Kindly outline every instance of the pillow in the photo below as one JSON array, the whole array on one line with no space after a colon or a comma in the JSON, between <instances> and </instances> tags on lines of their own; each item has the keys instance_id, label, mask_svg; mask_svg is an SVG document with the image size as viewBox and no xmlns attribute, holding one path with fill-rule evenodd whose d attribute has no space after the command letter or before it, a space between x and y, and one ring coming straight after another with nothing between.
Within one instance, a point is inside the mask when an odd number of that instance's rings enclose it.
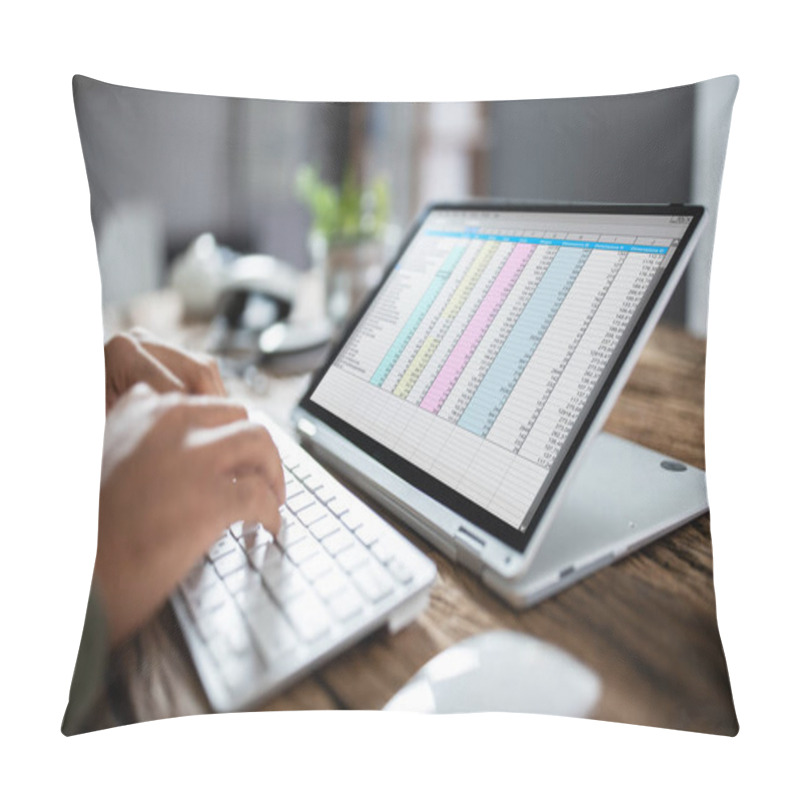
<instances>
[{"instance_id":1,"label":"pillow","mask_svg":"<svg viewBox=\"0 0 800 800\"><path fill-rule=\"evenodd\" d=\"M240 554L269 544L265 529L238 527L220 540L211 512L198 523L219 556L246 563L242 570L215 566L211 608L235 609L220 628L200 630L188 653L182 626L193 613L191 604L164 602L178 580L202 582L209 571L186 559L180 538L166 556L150 559L124 536L136 536L138 520L158 527L183 498L196 515L206 501L197 454L178 461L163 405L171 391L215 395L223 393L221 375L202 350L223 282L238 279L245 263L263 280L288 282L309 316L332 314L347 283L345 315L374 278L374 266L425 201L484 195L531 200L644 203L680 202L705 204L710 223L675 296L605 427L616 433L703 469L704 336L715 219L737 78L729 77L636 95L479 103L299 103L177 94L116 86L76 76L74 95L102 279L106 345L108 418L101 493L100 538L95 575L63 730L68 734L124 723L207 711L216 706L213 688L198 681L220 655L219 636L238 649L235 631L254 629L254 610L239 603L249 561ZM306 678L294 675L267 701L252 696L248 708L381 708L435 654L473 634L499 628L516 628L561 648L600 679L597 698L580 712L599 719L729 735L739 731L716 620L708 513L529 610L513 612L470 575L402 529L439 567L430 605L399 633L371 635L338 655L329 652ZM234 397L284 422L307 377L271 377L232 360L225 380ZM236 411L214 400L192 405L206 431L243 424ZM147 444L151 471L132 470L130 458ZM177 473L187 494L162 491ZM322 269L327 270L325 306L318 295ZM268 472L273 462L259 454L257 468ZM102 545L106 530L114 530L115 547ZM140 322L158 334L125 330ZM157 392L130 387L140 377ZM351 260L337 267L343 244ZM249 262L239 254L270 254ZM142 418L151 427L136 439ZM151 404L136 416L136 403Z\"/></svg>"}]
</instances>

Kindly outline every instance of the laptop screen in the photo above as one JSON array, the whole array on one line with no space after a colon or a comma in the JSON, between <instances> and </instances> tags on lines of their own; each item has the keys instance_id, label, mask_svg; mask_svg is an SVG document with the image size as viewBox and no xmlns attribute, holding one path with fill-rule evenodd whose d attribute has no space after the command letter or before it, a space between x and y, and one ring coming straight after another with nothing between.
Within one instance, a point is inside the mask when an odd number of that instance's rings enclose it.
<instances>
[{"instance_id":1,"label":"laptop screen","mask_svg":"<svg viewBox=\"0 0 800 800\"><path fill-rule=\"evenodd\" d=\"M550 210L515 207L452 207L433 207L410 236L398 258L310 390L303 405L417 486L520 550L525 547L544 498L570 457L571 446L602 400L604 388L660 287L700 212L689 208L616 210L590 207Z\"/></svg>"}]
</instances>

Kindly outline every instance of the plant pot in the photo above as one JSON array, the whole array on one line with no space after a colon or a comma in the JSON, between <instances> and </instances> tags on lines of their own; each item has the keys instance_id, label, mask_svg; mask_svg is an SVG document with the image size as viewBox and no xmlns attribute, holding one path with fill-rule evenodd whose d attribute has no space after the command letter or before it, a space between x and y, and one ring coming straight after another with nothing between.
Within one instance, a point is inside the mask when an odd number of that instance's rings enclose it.
<instances>
[{"instance_id":1,"label":"plant pot","mask_svg":"<svg viewBox=\"0 0 800 800\"><path fill-rule=\"evenodd\" d=\"M318 234L312 234L309 243L314 268L320 270L324 277L326 296L326 309L330 320L339 327L353 314L369 291L374 287L380 277L384 254L384 241L374 238L367 238L343 240L329 240Z\"/></svg>"}]
</instances>

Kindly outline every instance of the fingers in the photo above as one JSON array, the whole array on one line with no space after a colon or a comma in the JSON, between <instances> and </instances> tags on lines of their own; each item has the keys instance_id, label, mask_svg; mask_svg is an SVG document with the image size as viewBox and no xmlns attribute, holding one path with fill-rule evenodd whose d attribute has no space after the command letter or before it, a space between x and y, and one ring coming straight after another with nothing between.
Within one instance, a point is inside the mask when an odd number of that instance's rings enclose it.
<instances>
[{"instance_id":1,"label":"fingers","mask_svg":"<svg viewBox=\"0 0 800 800\"><path fill-rule=\"evenodd\" d=\"M277 531L281 524L279 508L285 501L285 486L282 463L275 444L264 425L249 420L244 406L223 398L208 396L189 396L180 393L158 394L149 386L138 384L128 393L133 401L147 402L157 421L149 434L162 452L183 452L187 458L176 462L177 472L192 481L196 492L207 492L203 504L211 517L224 518L223 526L242 519L259 521L270 530Z\"/></svg>"},{"instance_id":2,"label":"fingers","mask_svg":"<svg viewBox=\"0 0 800 800\"><path fill-rule=\"evenodd\" d=\"M200 355L196 356L158 341L147 332L137 327L129 333L117 334L109 340L105 347L106 375L106 403L108 410L115 404L119 397L137 382L145 382L159 393L176 392L224 397L227 393L216 363L213 359Z\"/></svg>"},{"instance_id":3,"label":"fingers","mask_svg":"<svg viewBox=\"0 0 800 800\"><path fill-rule=\"evenodd\" d=\"M202 356L197 356L160 342L145 330L136 327L130 334L149 355L159 361L175 375L185 386L187 391L193 394L207 394L225 397L227 393L216 363L213 359Z\"/></svg>"},{"instance_id":4,"label":"fingers","mask_svg":"<svg viewBox=\"0 0 800 800\"><path fill-rule=\"evenodd\" d=\"M253 422L241 420L213 428L190 431L187 435L186 441L197 455L207 463L213 463L215 472L238 480L252 473L258 473L264 476L279 504L285 502L285 485L282 466L278 452L265 426Z\"/></svg>"},{"instance_id":5,"label":"fingers","mask_svg":"<svg viewBox=\"0 0 800 800\"><path fill-rule=\"evenodd\" d=\"M179 393L160 398L163 409L160 424L163 428L176 432L183 437L187 437L186 443L190 445L201 444L209 434L202 431L248 420L247 408L229 399L207 396L187 396ZM212 431L211 438L215 438Z\"/></svg>"},{"instance_id":6,"label":"fingers","mask_svg":"<svg viewBox=\"0 0 800 800\"><path fill-rule=\"evenodd\" d=\"M146 351L131 337L125 334L117 334L109 340L104 349L105 354L107 407L111 407L122 394L137 383L144 382L156 391L163 393L177 391L185 391L185 384L163 364Z\"/></svg>"},{"instance_id":7,"label":"fingers","mask_svg":"<svg viewBox=\"0 0 800 800\"><path fill-rule=\"evenodd\" d=\"M203 472L223 477L223 481L241 478L255 472L262 475L279 505L285 501L285 484L282 465L278 451L266 428L261 424L250 421L243 406L220 398L175 396L159 398L159 403L169 406L161 413L161 418L153 433L168 447L179 447L185 450L191 462Z\"/></svg>"},{"instance_id":8,"label":"fingers","mask_svg":"<svg viewBox=\"0 0 800 800\"><path fill-rule=\"evenodd\" d=\"M225 527L239 520L244 520L249 522L258 521L270 532L277 534L281 528L282 520L279 509L282 502L278 500L270 485L260 473L251 472L236 478L230 485L230 503L227 509Z\"/></svg>"},{"instance_id":9,"label":"fingers","mask_svg":"<svg viewBox=\"0 0 800 800\"><path fill-rule=\"evenodd\" d=\"M143 343L143 349L161 362L183 381L190 393L223 396L227 394L215 360L196 357L167 346L153 343Z\"/></svg>"}]
</instances>

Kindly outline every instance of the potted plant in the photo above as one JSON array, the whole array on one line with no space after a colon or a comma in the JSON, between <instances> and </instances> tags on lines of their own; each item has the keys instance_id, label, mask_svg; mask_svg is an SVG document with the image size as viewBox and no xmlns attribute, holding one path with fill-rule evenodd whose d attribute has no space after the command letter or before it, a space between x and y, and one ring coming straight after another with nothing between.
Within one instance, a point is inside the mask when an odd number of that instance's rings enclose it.
<instances>
[{"instance_id":1,"label":"potted plant","mask_svg":"<svg viewBox=\"0 0 800 800\"><path fill-rule=\"evenodd\" d=\"M328 314L335 323L340 324L348 316L379 277L384 254L385 238L389 223L389 186L386 178L378 177L362 188L356 179L352 170L347 170L340 187L322 180L314 166L304 165L298 172L296 178L296 193L311 214L311 230L309 236L309 246L313 267L324 271Z\"/></svg>"}]
</instances>

